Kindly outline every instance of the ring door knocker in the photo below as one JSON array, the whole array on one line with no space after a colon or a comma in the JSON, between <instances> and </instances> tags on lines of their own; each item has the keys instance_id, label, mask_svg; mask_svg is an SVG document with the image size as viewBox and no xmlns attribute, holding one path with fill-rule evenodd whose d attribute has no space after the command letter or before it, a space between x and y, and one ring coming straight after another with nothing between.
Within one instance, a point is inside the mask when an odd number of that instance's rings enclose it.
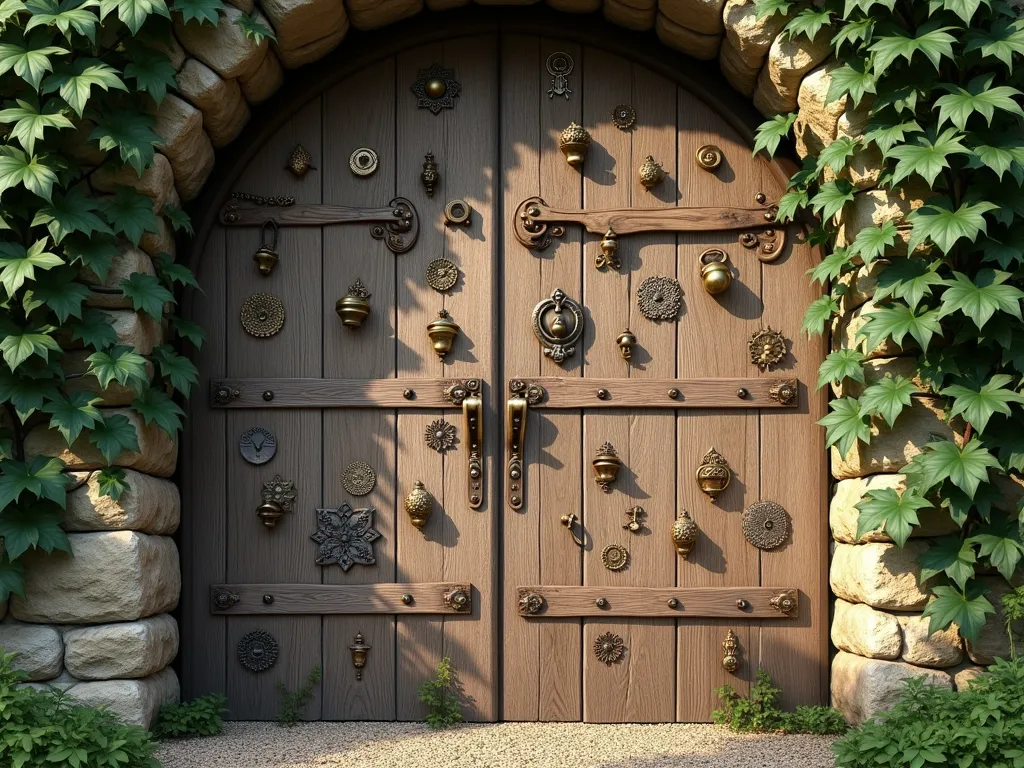
<instances>
[{"instance_id":1,"label":"ring door knocker","mask_svg":"<svg viewBox=\"0 0 1024 768\"><path fill-rule=\"evenodd\" d=\"M560 289L556 289L548 299L544 299L535 306L532 317L533 331L544 347L543 354L559 364L575 353L577 343L582 336L584 325L583 311L579 304L570 298ZM571 316L571 323L567 321L565 314L566 309Z\"/></svg>"},{"instance_id":2,"label":"ring door knocker","mask_svg":"<svg viewBox=\"0 0 1024 768\"><path fill-rule=\"evenodd\" d=\"M538 405L544 398L546 393L542 386L512 379L509 383L510 396L507 402L506 427L507 503L512 510L521 510L524 501L525 473L524 453L526 429L529 405Z\"/></svg>"}]
</instances>

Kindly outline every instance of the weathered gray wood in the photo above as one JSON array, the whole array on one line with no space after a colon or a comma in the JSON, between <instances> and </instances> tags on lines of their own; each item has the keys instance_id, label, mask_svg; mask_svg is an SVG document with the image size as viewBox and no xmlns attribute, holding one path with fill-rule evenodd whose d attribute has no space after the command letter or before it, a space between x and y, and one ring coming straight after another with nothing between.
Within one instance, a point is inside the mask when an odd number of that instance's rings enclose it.
<instances>
[{"instance_id":1,"label":"weathered gray wood","mask_svg":"<svg viewBox=\"0 0 1024 768\"><path fill-rule=\"evenodd\" d=\"M456 381L449 378L426 379L353 378L218 378L211 383L213 387L226 386L238 392L238 397L226 403L211 402L212 407L228 409L365 408L379 409L384 408L454 408L443 392ZM379 338L386 325L360 329L359 338L350 345L338 344L343 349L351 347L351 356L343 357L349 371L356 371L365 367L359 356L368 352L372 361L379 358L381 350L394 345ZM325 327L332 330L341 323L332 312L325 320ZM375 353L371 342L375 337L378 342ZM341 334L350 333L345 328ZM352 273L351 267L345 272ZM381 270L390 271L391 267Z\"/></svg>"}]
</instances>

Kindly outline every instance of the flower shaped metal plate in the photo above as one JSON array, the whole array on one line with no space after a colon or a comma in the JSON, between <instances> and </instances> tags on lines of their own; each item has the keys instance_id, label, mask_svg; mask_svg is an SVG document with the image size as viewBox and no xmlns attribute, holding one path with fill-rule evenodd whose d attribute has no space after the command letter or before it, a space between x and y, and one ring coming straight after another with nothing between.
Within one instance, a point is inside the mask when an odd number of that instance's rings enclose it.
<instances>
[{"instance_id":1,"label":"flower shaped metal plate","mask_svg":"<svg viewBox=\"0 0 1024 768\"><path fill-rule=\"evenodd\" d=\"M428 285L436 291L440 292L444 292L454 287L458 279L459 273L457 265L449 259L439 258L430 262L427 266L425 275Z\"/></svg>"},{"instance_id":2,"label":"flower shaped metal plate","mask_svg":"<svg viewBox=\"0 0 1024 768\"><path fill-rule=\"evenodd\" d=\"M769 326L754 333L748 342L748 347L751 362L764 371L770 369L781 361L786 353L786 341L783 335Z\"/></svg>"},{"instance_id":3,"label":"flower shaped metal plate","mask_svg":"<svg viewBox=\"0 0 1024 768\"><path fill-rule=\"evenodd\" d=\"M626 131L633 127L636 122L636 113L634 108L628 104L620 104L615 106L612 112L612 119L613 123L619 130Z\"/></svg>"},{"instance_id":4,"label":"flower shaped metal plate","mask_svg":"<svg viewBox=\"0 0 1024 768\"><path fill-rule=\"evenodd\" d=\"M376 481L376 474L370 465L362 461L357 461L347 465L342 474L342 484L346 491L355 496L363 496L368 494L374 489Z\"/></svg>"},{"instance_id":5,"label":"flower shaped metal plate","mask_svg":"<svg viewBox=\"0 0 1024 768\"><path fill-rule=\"evenodd\" d=\"M759 549L766 550L774 549L782 545L789 536L789 516L785 509L779 504L773 501L760 501L749 506L743 514L743 533L748 542Z\"/></svg>"},{"instance_id":6,"label":"flower shaped metal plate","mask_svg":"<svg viewBox=\"0 0 1024 768\"><path fill-rule=\"evenodd\" d=\"M280 475L276 475L272 480L264 482L261 494L262 500L267 503L273 503L279 505L284 512L291 511L292 505L296 499L296 495L293 481L283 479Z\"/></svg>"},{"instance_id":7,"label":"flower shaped metal plate","mask_svg":"<svg viewBox=\"0 0 1024 768\"><path fill-rule=\"evenodd\" d=\"M637 298L639 309L644 316L652 320L670 320L675 319L681 309L682 293L680 285L675 279L665 276L652 276L644 280L637 292Z\"/></svg>"},{"instance_id":8,"label":"flower shaped metal plate","mask_svg":"<svg viewBox=\"0 0 1024 768\"><path fill-rule=\"evenodd\" d=\"M610 544L603 549L601 557L602 562L607 569L615 571L621 570L628 564L629 558L629 553L627 549L621 545L617 544Z\"/></svg>"},{"instance_id":9,"label":"flower shaped metal plate","mask_svg":"<svg viewBox=\"0 0 1024 768\"><path fill-rule=\"evenodd\" d=\"M263 630L255 630L244 635L239 641L236 648L237 658L242 667L252 672L258 673L270 669L276 662L279 652L278 642L271 634Z\"/></svg>"},{"instance_id":10,"label":"flower shaped metal plate","mask_svg":"<svg viewBox=\"0 0 1024 768\"><path fill-rule=\"evenodd\" d=\"M453 109L455 105L454 99L461 94L461 86L453 77L454 72L450 69L446 69L435 63L425 70L420 70L418 78L410 88L417 97L417 107L429 109L435 116L443 109Z\"/></svg>"},{"instance_id":11,"label":"flower shaped metal plate","mask_svg":"<svg viewBox=\"0 0 1024 768\"><path fill-rule=\"evenodd\" d=\"M380 537L380 533L373 528L373 508L353 510L348 503L343 503L338 509L317 509L317 530L311 537L319 546L315 561L319 565L339 564L343 571L348 571L354 564L375 565L372 543Z\"/></svg>"},{"instance_id":12,"label":"flower shaped metal plate","mask_svg":"<svg viewBox=\"0 0 1024 768\"><path fill-rule=\"evenodd\" d=\"M438 419L430 423L425 431L424 438L427 445L432 449L440 453L444 453L454 447L456 432L455 426L447 422L442 419Z\"/></svg>"},{"instance_id":13,"label":"flower shaped metal plate","mask_svg":"<svg viewBox=\"0 0 1024 768\"><path fill-rule=\"evenodd\" d=\"M594 641L593 648L595 654L599 660L607 665L621 661L625 654L625 648L623 640L619 635L610 632L606 632L601 635Z\"/></svg>"},{"instance_id":14,"label":"flower shaped metal plate","mask_svg":"<svg viewBox=\"0 0 1024 768\"><path fill-rule=\"evenodd\" d=\"M243 303L240 315L241 322L245 331L254 337L263 338L272 336L279 332L283 326L285 318L285 312L283 302L277 297L269 293L257 293L247 297Z\"/></svg>"}]
</instances>

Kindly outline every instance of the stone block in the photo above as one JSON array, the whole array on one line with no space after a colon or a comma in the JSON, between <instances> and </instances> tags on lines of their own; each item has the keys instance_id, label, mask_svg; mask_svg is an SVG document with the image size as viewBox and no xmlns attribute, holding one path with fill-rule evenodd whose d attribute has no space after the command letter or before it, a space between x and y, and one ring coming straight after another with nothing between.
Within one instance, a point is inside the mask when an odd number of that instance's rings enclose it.
<instances>
[{"instance_id":1,"label":"stone block","mask_svg":"<svg viewBox=\"0 0 1024 768\"><path fill-rule=\"evenodd\" d=\"M754 106L767 117L794 111L797 106L799 85L804 75L827 58L831 52L830 36L826 33L817 35L812 43L803 35L785 39L780 36L776 37L770 47L765 66L761 70L753 97Z\"/></svg>"},{"instance_id":2,"label":"stone block","mask_svg":"<svg viewBox=\"0 0 1024 768\"><path fill-rule=\"evenodd\" d=\"M953 677L954 683L956 690L963 690L968 687L977 679L986 673L986 667L968 663L964 663L954 668L947 670Z\"/></svg>"},{"instance_id":3,"label":"stone block","mask_svg":"<svg viewBox=\"0 0 1024 768\"><path fill-rule=\"evenodd\" d=\"M114 459L114 465L162 477L171 477L176 467L177 443L154 423L146 425L140 415L128 409L109 409L105 414L123 414L135 428L139 446L139 451L123 451ZM53 456L63 460L69 470L94 470L106 467L106 461L96 446L88 441L88 430L84 431L72 445L68 446L63 436L56 430L41 424L30 431L24 441L25 455L30 459L40 455Z\"/></svg>"},{"instance_id":4,"label":"stone block","mask_svg":"<svg viewBox=\"0 0 1024 768\"><path fill-rule=\"evenodd\" d=\"M871 441L868 445L858 442L844 458L834 445L831 449L831 472L836 479L859 477L877 473L890 473L900 471L934 439L955 439L959 442L964 426L960 419L954 419L952 425L946 422L942 400L918 396L900 415L891 429L881 418L872 418L870 426Z\"/></svg>"},{"instance_id":5,"label":"stone block","mask_svg":"<svg viewBox=\"0 0 1024 768\"><path fill-rule=\"evenodd\" d=\"M11 618L0 623L0 652L17 654L14 663L14 667L25 672L29 681L43 681L55 678L63 671L64 645L60 631L52 626L19 623Z\"/></svg>"},{"instance_id":6,"label":"stone block","mask_svg":"<svg viewBox=\"0 0 1024 768\"><path fill-rule=\"evenodd\" d=\"M742 64L745 72L752 73L755 78L763 65L772 44L789 19L784 14L777 14L758 20L754 0L728 0L724 5L722 14L724 23L725 39L723 43L723 51L728 48L735 52L735 61Z\"/></svg>"},{"instance_id":7,"label":"stone block","mask_svg":"<svg viewBox=\"0 0 1024 768\"><path fill-rule=\"evenodd\" d=\"M106 166L100 167L90 178L91 187L100 192L114 192L118 186L127 186L154 200L154 211L159 212L169 205L180 206L180 199L175 187L171 165L167 158L156 152L150 166L144 170L140 177L133 168L126 165L116 169Z\"/></svg>"},{"instance_id":8,"label":"stone block","mask_svg":"<svg viewBox=\"0 0 1024 768\"><path fill-rule=\"evenodd\" d=\"M278 90L283 82L284 74L279 60L273 51L268 51L256 71L249 75L239 78L243 94L249 104L256 105L266 100Z\"/></svg>"},{"instance_id":9,"label":"stone block","mask_svg":"<svg viewBox=\"0 0 1024 768\"><path fill-rule=\"evenodd\" d=\"M11 603L11 613L17 620L38 623L87 624L134 620L167 612L177 605L180 589L180 573L178 552L172 538L125 531L95 533L69 533L72 554L32 550L22 557L25 566L24 597L14 596Z\"/></svg>"},{"instance_id":10,"label":"stone block","mask_svg":"<svg viewBox=\"0 0 1024 768\"><path fill-rule=\"evenodd\" d=\"M346 23L345 27L327 36L290 51L286 52L275 46L274 50L281 64L288 68L296 68L320 59L339 46L346 35L350 26Z\"/></svg>"},{"instance_id":11,"label":"stone block","mask_svg":"<svg viewBox=\"0 0 1024 768\"><path fill-rule=\"evenodd\" d=\"M869 491L890 489L902 494L905 488L905 476L901 474L874 474L866 477L845 479L836 484L830 504L829 521L833 538L839 542L848 544L874 542L892 542L891 538L881 528L870 531L858 540L856 536L860 512L856 505L867 498ZM910 536L918 538L938 536L958 532L959 528L945 509L934 507L919 510L918 514L921 525L914 527Z\"/></svg>"},{"instance_id":12,"label":"stone block","mask_svg":"<svg viewBox=\"0 0 1024 768\"><path fill-rule=\"evenodd\" d=\"M929 634L929 618L916 615L900 615L899 620L903 633L903 642L901 650L901 657L903 661L922 667L937 668L953 667L961 663L964 654L958 627L954 624L944 630Z\"/></svg>"},{"instance_id":13,"label":"stone block","mask_svg":"<svg viewBox=\"0 0 1024 768\"><path fill-rule=\"evenodd\" d=\"M952 688L952 677L945 671L923 668L902 662L864 658L841 650L832 661L831 688L832 706L839 710L851 724L858 724L893 706L902 696L905 691L905 679L924 676L928 684Z\"/></svg>"},{"instance_id":14,"label":"stone block","mask_svg":"<svg viewBox=\"0 0 1024 768\"><path fill-rule=\"evenodd\" d=\"M89 138L96 126L94 122L86 119L74 120L76 128L60 131L61 151L74 159L84 168L92 168L100 165L106 161L109 155L107 151L100 149L98 142Z\"/></svg>"},{"instance_id":15,"label":"stone block","mask_svg":"<svg viewBox=\"0 0 1024 768\"><path fill-rule=\"evenodd\" d=\"M105 388L101 387L97 378L92 375L84 375L89 367L88 359L93 349L67 351L59 358L62 369L69 377L61 388L68 394L79 391L91 393L100 399L95 404L100 407L130 406L138 396L130 387L124 386L116 381L111 381ZM153 375L153 365L147 362L147 368L150 379Z\"/></svg>"},{"instance_id":16,"label":"stone block","mask_svg":"<svg viewBox=\"0 0 1024 768\"><path fill-rule=\"evenodd\" d=\"M114 256L106 278L102 280L89 268L81 268L79 275L80 279L87 284L106 289L120 289L121 280L129 278L131 274L140 273L151 275L156 274L152 260L149 254L141 248L137 248L127 241L121 239L118 243L118 253ZM132 300L119 293L91 292L86 299L87 306L105 309L132 309L133 305ZM155 155L161 158L170 173L169 162L161 155ZM169 180L173 187L173 177Z\"/></svg>"},{"instance_id":17,"label":"stone block","mask_svg":"<svg viewBox=\"0 0 1024 768\"><path fill-rule=\"evenodd\" d=\"M632 0L628 2L617 0L605 0L603 7L604 18L609 22L625 28L640 31L647 31L654 27L657 10L656 0Z\"/></svg>"},{"instance_id":18,"label":"stone block","mask_svg":"<svg viewBox=\"0 0 1024 768\"><path fill-rule=\"evenodd\" d=\"M347 0L344 6L347 10L352 26L361 30L366 30L379 28L408 17L414 16L423 10L423 0ZM601 0L597 0L593 8L588 10L596 10ZM568 8L558 8L558 10L571 10ZM573 0L567 0L571 6Z\"/></svg>"},{"instance_id":19,"label":"stone block","mask_svg":"<svg viewBox=\"0 0 1024 768\"><path fill-rule=\"evenodd\" d=\"M140 242L141 249L151 256L155 256L161 253L167 253L172 259L176 257L176 245L174 232L165 217L161 216L157 218L157 232L144 234Z\"/></svg>"},{"instance_id":20,"label":"stone block","mask_svg":"<svg viewBox=\"0 0 1024 768\"><path fill-rule=\"evenodd\" d=\"M179 93L202 113L203 128L209 136L213 147L223 147L236 138L251 116L249 108L237 79L224 80L215 72L197 59L188 58L176 79Z\"/></svg>"},{"instance_id":21,"label":"stone block","mask_svg":"<svg viewBox=\"0 0 1024 768\"><path fill-rule=\"evenodd\" d=\"M338 45L348 31L349 23L345 4L340 0L261 0L261 8L278 36L275 49L283 65L287 68L294 68L318 59ZM373 21L385 18L395 10L411 4L422 7L420 0L357 0L366 14L365 19Z\"/></svg>"},{"instance_id":22,"label":"stone block","mask_svg":"<svg viewBox=\"0 0 1024 768\"><path fill-rule=\"evenodd\" d=\"M15 687L22 688L30 688L37 691L44 692L60 691L65 692L80 681L65 670L58 677L44 681L20 683Z\"/></svg>"},{"instance_id":23,"label":"stone block","mask_svg":"<svg viewBox=\"0 0 1024 768\"><path fill-rule=\"evenodd\" d=\"M547 0L547 5L556 10L569 13L591 13L600 9L602 4L601 0ZM349 6L351 9L351 2Z\"/></svg>"},{"instance_id":24,"label":"stone block","mask_svg":"<svg viewBox=\"0 0 1024 768\"><path fill-rule=\"evenodd\" d=\"M838 316L832 323L832 350L847 349L859 349L867 359L897 356L908 350L916 350L917 346L910 334L906 334L901 345L896 343L890 338L885 339L872 349L868 349L865 337L861 332L874 312L878 311L879 305L873 300L869 300L847 314Z\"/></svg>"},{"instance_id":25,"label":"stone block","mask_svg":"<svg viewBox=\"0 0 1024 768\"><path fill-rule=\"evenodd\" d=\"M976 641L965 641L968 658L976 664L990 665L998 658L1010 659L1010 647L1005 618L1001 603L1002 597L1010 591L1011 587L1000 576L995 577L984 577L979 579L988 590L984 595L994 607L996 612L988 615ZM1012 623L1011 628L1014 638L1014 645L1019 654L1024 647L1024 620Z\"/></svg>"},{"instance_id":26,"label":"stone block","mask_svg":"<svg viewBox=\"0 0 1024 768\"><path fill-rule=\"evenodd\" d=\"M701 34L721 36L723 31L723 8L726 0L658 0L659 12L674 23Z\"/></svg>"},{"instance_id":27,"label":"stone block","mask_svg":"<svg viewBox=\"0 0 1024 768\"><path fill-rule=\"evenodd\" d=\"M81 680L103 680L147 677L165 668L177 655L179 644L178 623L169 615L163 614L137 621L72 629L64 633L65 665L70 673Z\"/></svg>"},{"instance_id":28,"label":"stone block","mask_svg":"<svg viewBox=\"0 0 1024 768\"><path fill-rule=\"evenodd\" d=\"M921 568L917 560L928 548L928 543L910 539L902 549L893 544L871 543L854 545L839 543L835 545L829 576L830 585L835 595L849 602L866 604L875 608L894 611L921 611L929 598L926 587L919 585Z\"/></svg>"},{"instance_id":29,"label":"stone block","mask_svg":"<svg viewBox=\"0 0 1024 768\"><path fill-rule=\"evenodd\" d=\"M182 22L180 15L175 14L174 30L178 40L188 52L226 79L241 77L255 71L269 47L269 39L264 39L258 44L246 36L243 30L236 22L243 14L236 7L226 7L217 25L201 24L194 21L187 23Z\"/></svg>"},{"instance_id":30,"label":"stone block","mask_svg":"<svg viewBox=\"0 0 1024 768\"><path fill-rule=\"evenodd\" d=\"M840 298L839 302L841 314L845 315L851 312L871 299L878 286L878 278L892 262L884 259L876 259L868 265L861 264L857 270L844 273L833 282L833 286L842 286L845 291Z\"/></svg>"},{"instance_id":31,"label":"stone block","mask_svg":"<svg viewBox=\"0 0 1024 768\"><path fill-rule=\"evenodd\" d=\"M68 493L63 522L65 530L78 532L95 531L130 530L157 535L171 535L177 530L180 519L180 493L175 483L126 468L124 477L128 487L117 500L100 494L98 474L94 472L71 473L78 486Z\"/></svg>"},{"instance_id":32,"label":"stone block","mask_svg":"<svg viewBox=\"0 0 1024 768\"><path fill-rule=\"evenodd\" d=\"M892 221L897 227L897 235L894 245L887 249L885 255L907 255L910 228L905 223L906 217L910 212L921 207L932 194L924 184L911 182L899 185L898 189L892 190L874 189L856 193L853 201L847 203L840 215L836 244L840 247L848 246L862 229L873 226L879 226L888 221Z\"/></svg>"},{"instance_id":33,"label":"stone block","mask_svg":"<svg viewBox=\"0 0 1024 768\"><path fill-rule=\"evenodd\" d=\"M213 147L209 137L203 129L203 117L201 112L186 101L168 94L157 109L154 127L155 133L161 137L160 150L170 161L178 193L182 200L189 201L197 196L212 169L215 160Z\"/></svg>"},{"instance_id":34,"label":"stone block","mask_svg":"<svg viewBox=\"0 0 1024 768\"><path fill-rule=\"evenodd\" d=\"M909 357L887 357L871 359L865 362L862 367L865 379L864 384L847 379L831 386L832 390L836 397L843 397L848 396L859 397L866 387L878 382L887 376L900 376L911 381L919 392L923 393L928 391L927 386L920 380L915 358Z\"/></svg>"},{"instance_id":35,"label":"stone block","mask_svg":"<svg viewBox=\"0 0 1024 768\"><path fill-rule=\"evenodd\" d=\"M174 670L168 667L153 675L141 679L80 682L67 690L68 696L79 704L94 707L106 707L125 723L139 725L148 728L152 725L162 705L178 703L180 696L180 686Z\"/></svg>"},{"instance_id":36,"label":"stone block","mask_svg":"<svg viewBox=\"0 0 1024 768\"><path fill-rule=\"evenodd\" d=\"M902 637L899 621L894 615L874 609L866 605L851 603L838 598L834 605L834 612L831 628L831 642L837 648L863 657L894 660L900 656Z\"/></svg>"},{"instance_id":37,"label":"stone block","mask_svg":"<svg viewBox=\"0 0 1024 768\"><path fill-rule=\"evenodd\" d=\"M659 12L656 17L655 28L658 37L663 43L696 59L708 61L712 60L717 56L721 41L721 34L703 34L682 26L678 24Z\"/></svg>"},{"instance_id":38,"label":"stone block","mask_svg":"<svg viewBox=\"0 0 1024 768\"><path fill-rule=\"evenodd\" d=\"M725 40L721 46L719 56L719 66L724 76L732 87L745 96L750 97L753 93L757 80L759 69L750 67L743 62L739 52Z\"/></svg>"}]
</instances>

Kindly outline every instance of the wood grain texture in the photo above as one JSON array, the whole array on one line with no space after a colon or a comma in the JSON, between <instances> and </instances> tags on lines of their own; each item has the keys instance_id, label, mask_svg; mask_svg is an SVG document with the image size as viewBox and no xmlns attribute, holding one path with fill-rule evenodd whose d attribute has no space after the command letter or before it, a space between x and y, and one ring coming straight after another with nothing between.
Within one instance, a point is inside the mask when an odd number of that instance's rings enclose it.
<instances>
[{"instance_id":1,"label":"wood grain texture","mask_svg":"<svg viewBox=\"0 0 1024 768\"><path fill-rule=\"evenodd\" d=\"M223 611L213 611L227 615L332 614L448 614L458 613L445 602L444 595L451 590L460 589L472 591L473 584L459 582L440 583L405 583L295 584L289 583L231 584L217 584L212 587L226 589L238 597L238 603ZM403 595L412 595L412 600L408 605L403 602ZM273 598L267 603L266 596Z\"/></svg>"},{"instance_id":2,"label":"wood grain texture","mask_svg":"<svg viewBox=\"0 0 1024 768\"><path fill-rule=\"evenodd\" d=\"M239 393L237 398L228 403L211 403L211 407L228 409L367 408L453 408L453 404L445 395L445 390L459 380L449 378L416 378L399 380L384 378L251 378L247 379L219 378L211 382L212 386L228 386ZM380 363L388 346L380 336L391 331L386 325L368 328L360 334L357 342L347 345L336 339L337 346L328 346L329 358L324 364L353 371L375 367ZM338 320L329 316L324 321L328 335L341 324ZM365 356L359 354L347 355L342 351L353 346L370 353ZM267 391L273 394L269 401L264 395Z\"/></svg>"},{"instance_id":3,"label":"wood grain texture","mask_svg":"<svg viewBox=\"0 0 1024 768\"><path fill-rule=\"evenodd\" d=\"M654 208L632 207L604 210L569 210L537 205L541 213L530 217L535 221L545 223L574 223L582 225L588 232L601 235L611 228L621 235L645 232L669 232L722 231L770 227L774 226L773 222L766 220L766 208L731 208L707 206L689 208L685 207ZM651 123L649 117L637 128L637 133L653 126L665 126L657 121ZM666 184L674 180L670 173Z\"/></svg>"},{"instance_id":4,"label":"wood grain texture","mask_svg":"<svg viewBox=\"0 0 1024 768\"><path fill-rule=\"evenodd\" d=\"M797 611L785 615L770 604L772 599L788 590L781 588L743 587L698 587L692 588L670 587L594 586L572 587L568 586L535 585L517 587L517 594L536 594L544 597L545 605L537 615L519 615L525 620L578 616L593 617L597 616L649 618L653 617L688 618L714 618L731 617L738 621L760 618L775 619L796 619ZM675 608L667 605L670 599L678 600L678 604ZM607 605L597 606L598 599L604 599ZM741 608L736 603L741 600L746 604Z\"/></svg>"},{"instance_id":5,"label":"wood grain texture","mask_svg":"<svg viewBox=\"0 0 1024 768\"><path fill-rule=\"evenodd\" d=\"M783 404L771 397L771 388L783 383L794 383L790 378L725 378L717 379L629 378L561 378L549 377L533 378L523 377L526 381L544 386L548 397L530 409L572 409L584 407L591 409L644 408L689 409L725 408L737 410L766 409L794 409L794 404ZM638 362L629 372L630 376L641 376L652 372L652 365ZM618 332L609 336L605 333L601 338L612 347L617 360L612 364L623 364L614 340ZM646 351L633 349L637 359L654 361L649 346ZM658 329L647 329L648 342L659 335ZM607 330L613 324L602 320L596 320ZM669 393L673 388L679 391L678 397L672 397ZM747 391L743 398L737 395L739 388ZM803 388L799 381L795 386Z\"/></svg>"},{"instance_id":6,"label":"wood grain texture","mask_svg":"<svg viewBox=\"0 0 1024 768\"><path fill-rule=\"evenodd\" d=\"M395 222L399 220L385 200L379 207L360 207L331 204L298 204L287 206L264 206L241 200L236 200L227 204L221 215L221 222L224 226L237 227L260 227L271 216L280 226L302 226L317 227L365 222ZM340 176L343 169L326 167L321 170L326 180L333 172ZM348 145L339 145L339 150Z\"/></svg>"}]
</instances>

